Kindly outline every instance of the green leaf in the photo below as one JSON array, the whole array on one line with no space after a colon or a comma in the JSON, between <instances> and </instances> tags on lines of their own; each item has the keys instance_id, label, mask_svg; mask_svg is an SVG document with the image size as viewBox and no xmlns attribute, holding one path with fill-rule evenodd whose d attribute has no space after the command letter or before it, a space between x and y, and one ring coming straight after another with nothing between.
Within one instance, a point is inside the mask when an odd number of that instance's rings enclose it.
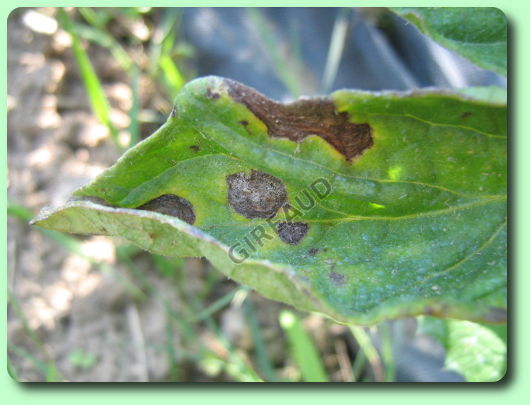
<instances>
[{"instance_id":1,"label":"green leaf","mask_svg":"<svg viewBox=\"0 0 530 405\"><path fill-rule=\"evenodd\" d=\"M415 25L424 33L445 47L462 55L480 67L493 71L506 76L507 72L507 18L500 9L489 7L439 7L425 8L392 8L396 13Z\"/></svg>"},{"instance_id":2,"label":"green leaf","mask_svg":"<svg viewBox=\"0 0 530 405\"><path fill-rule=\"evenodd\" d=\"M506 321L506 105L446 92L376 93L337 91L328 99L304 99L289 105L272 102L252 89L227 79L208 77L190 82L178 93L173 114L158 131L126 153L92 183L74 192L74 199L58 209L46 209L33 221L42 227L76 233L118 235L156 254L179 257L205 256L228 277L253 288L268 298L291 304L300 309L321 312L341 322L368 324L399 317L422 314L490 322Z\"/></svg>"},{"instance_id":3,"label":"green leaf","mask_svg":"<svg viewBox=\"0 0 530 405\"><path fill-rule=\"evenodd\" d=\"M446 353L445 368L460 373L470 382L496 382L504 377L506 370L506 327L497 325L493 328L489 325L483 325L467 321L434 319L429 317L423 317L420 321L420 328L422 332L435 337L444 346Z\"/></svg>"}]
</instances>

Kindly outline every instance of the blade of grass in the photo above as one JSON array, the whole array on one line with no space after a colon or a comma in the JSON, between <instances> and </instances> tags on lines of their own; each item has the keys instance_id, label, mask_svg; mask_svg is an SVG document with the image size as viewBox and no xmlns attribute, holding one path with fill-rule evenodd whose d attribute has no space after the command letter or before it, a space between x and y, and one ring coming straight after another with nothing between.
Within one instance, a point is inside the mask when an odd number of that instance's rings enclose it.
<instances>
[{"instance_id":1,"label":"blade of grass","mask_svg":"<svg viewBox=\"0 0 530 405\"><path fill-rule=\"evenodd\" d=\"M128 114L130 119L129 131L130 135L130 142L128 147L134 146L139 141L140 137L140 132L139 121L138 117L141 104L139 89L140 70L136 65L132 65L130 77L131 83L132 103Z\"/></svg>"},{"instance_id":2,"label":"blade of grass","mask_svg":"<svg viewBox=\"0 0 530 405\"><path fill-rule=\"evenodd\" d=\"M259 36L265 46L267 53L271 60L275 69L276 74L294 98L300 97L300 88L299 75L289 65L279 51L280 47L275 38L274 39L274 34L268 25L266 19L258 9L254 8L248 8L247 12L252 24L255 26Z\"/></svg>"},{"instance_id":3,"label":"blade of grass","mask_svg":"<svg viewBox=\"0 0 530 405\"><path fill-rule=\"evenodd\" d=\"M330 42L326 63L322 80L321 90L325 94L329 93L336 78L346 39L349 29L349 18L351 14L351 9L340 9L335 20L335 21Z\"/></svg>"},{"instance_id":4,"label":"blade of grass","mask_svg":"<svg viewBox=\"0 0 530 405\"><path fill-rule=\"evenodd\" d=\"M30 338L34 345L46 360L46 362L41 361L25 350L16 346L11 343L8 343L8 349L11 350L20 356L29 359L34 365L45 377L47 382L61 381L62 378L53 359L35 331L29 324L28 320L16 298L9 290L8 292L8 304L13 310L18 318L21 322L26 333Z\"/></svg>"},{"instance_id":5,"label":"blade of grass","mask_svg":"<svg viewBox=\"0 0 530 405\"><path fill-rule=\"evenodd\" d=\"M151 296L164 307L167 313L178 322L187 341L191 344L200 344L200 352L199 359L215 358L225 365L225 369L231 376L240 381L250 381L257 382L262 381L258 375L252 368L239 354L222 334L211 316L217 309L208 308L202 312L201 320L204 321L207 327L223 346L229 355L228 359L220 358L218 355L211 351L202 343L200 338L193 328L192 324L199 324L198 320L193 319L195 314L199 313L203 310L196 296L193 295L180 300L183 307L183 313L181 314L175 312L167 301L143 276L131 257L127 257L126 250L118 250L118 255L122 261L131 271L139 281L147 295ZM220 305L219 300L212 304L215 308ZM234 292L234 296L239 291L245 287L240 287ZM227 297L222 297L221 301L225 301Z\"/></svg>"},{"instance_id":6,"label":"blade of grass","mask_svg":"<svg viewBox=\"0 0 530 405\"><path fill-rule=\"evenodd\" d=\"M211 315L207 315L204 319L204 323L208 329L212 332L217 339L224 347L228 354L228 359L223 359L225 366L225 371L234 378L243 382L261 382L263 381L252 367L238 352L222 333ZM202 307L196 296L192 295L188 297L191 305L191 309L196 313Z\"/></svg>"},{"instance_id":7,"label":"blade of grass","mask_svg":"<svg viewBox=\"0 0 530 405\"><path fill-rule=\"evenodd\" d=\"M311 338L304 328L301 322L293 312L285 310L280 313L279 318L280 325L286 334L289 342L290 349L290 353L300 370L302 377L305 382L329 382L327 374L318 352Z\"/></svg>"},{"instance_id":8,"label":"blade of grass","mask_svg":"<svg viewBox=\"0 0 530 405\"><path fill-rule=\"evenodd\" d=\"M102 8L97 9L86 7L81 7L77 9L80 14L85 20L89 24L100 29L105 30L106 25L112 18L112 14L108 13L106 9Z\"/></svg>"},{"instance_id":9,"label":"blade of grass","mask_svg":"<svg viewBox=\"0 0 530 405\"><path fill-rule=\"evenodd\" d=\"M258 369L264 377L267 382L276 382L280 381L277 377L272 363L267 352L267 348L263 337L252 298L251 294L248 294L246 299L244 301L245 318L250 327L255 349Z\"/></svg>"},{"instance_id":10,"label":"blade of grass","mask_svg":"<svg viewBox=\"0 0 530 405\"><path fill-rule=\"evenodd\" d=\"M175 349L174 340L175 336L172 319L170 317L166 312L165 333L166 331L165 349L168 360L169 366L169 377L170 381L180 381L182 377L181 374L181 368L177 365L179 365L179 360Z\"/></svg>"},{"instance_id":11,"label":"blade of grass","mask_svg":"<svg viewBox=\"0 0 530 405\"><path fill-rule=\"evenodd\" d=\"M392 341L392 337L390 329L391 326L388 322L384 322L378 325L378 330L381 337L381 353L384 366L385 377L384 380L386 382L393 382L395 378L395 366L393 350Z\"/></svg>"},{"instance_id":12,"label":"blade of grass","mask_svg":"<svg viewBox=\"0 0 530 405\"><path fill-rule=\"evenodd\" d=\"M30 339L37 348L43 355L46 359L50 360L50 356L41 340L35 331L30 327L28 320L15 296L10 292L8 290L8 304L13 310L16 316L22 323L23 328Z\"/></svg>"},{"instance_id":13,"label":"blade of grass","mask_svg":"<svg viewBox=\"0 0 530 405\"><path fill-rule=\"evenodd\" d=\"M153 254L151 256L155 266L161 274L165 277L169 278L175 276L176 271L182 268L185 259L179 258L170 258L159 255Z\"/></svg>"},{"instance_id":14,"label":"blade of grass","mask_svg":"<svg viewBox=\"0 0 530 405\"><path fill-rule=\"evenodd\" d=\"M114 58L125 72L129 71L133 65L133 61L127 52L116 39L106 32L99 28L93 27L78 23L73 23L72 26L76 33L81 37L93 43L104 47L109 50Z\"/></svg>"},{"instance_id":15,"label":"blade of grass","mask_svg":"<svg viewBox=\"0 0 530 405\"><path fill-rule=\"evenodd\" d=\"M60 373L53 362L47 363L43 362L38 359L21 347L11 344L8 349L20 357L28 360L34 365L38 372L44 376L46 382L58 382L63 380Z\"/></svg>"},{"instance_id":16,"label":"blade of grass","mask_svg":"<svg viewBox=\"0 0 530 405\"><path fill-rule=\"evenodd\" d=\"M163 73L165 81L172 99L175 98L178 91L185 83L185 79L176 65L168 54L163 54L160 59L160 67Z\"/></svg>"},{"instance_id":17,"label":"blade of grass","mask_svg":"<svg viewBox=\"0 0 530 405\"><path fill-rule=\"evenodd\" d=\"M352 370L352 365L348 353L346 343L341 339L336 339L335 344L335 349L336 355L339 365L339 369L343 382L350 382L355 381Z\"/></svg>"},{"instance_id":18,"label":"blade of grass","mask_svg":"<svg viewBox=\"0 0 530 405\"><path fill-rule=\"evenodd\" d=\"M350 329L353 335L360 347L360 350L365 354L367 359L371 366L374 374L375 381L382 382L385 380L385 375L382 362L378 352L366 330L362 326L350 325Z\"/></svg>"},{"instance_id":19,"label":"blade of grass","mask_svg":"<svg viewBox=\"0 0 530 405\"><path fill-rule=\"evenodd\" d=\"M352 365L352 372L354 380L355 381L360 381L361 376L367 360L365 352L363 350L359 350L356 355L354 361Z\"/></svg>"},{"instance_id":20,"label":"blade of grass","mask_svg":"<svg viewBox=\"0 0 530 405\"><path fill-rule=\"evenodd\" d=\"M14 365L13 365L11 360L9 356L7 356L7 369L8 373L14 381L20 382L20 380L18 374L15 369Z\"/></svg>"},{"instance_id":21,"label":"blade of grass","mask_svg":"<svg viewBox=\"0 0 530 405\"><path fill-rule=\"evenodd\" d=\"M80 39L70 18L61 7L58 12L58 18L61 25L70 35L72 39L73 52L79 68L81 77L87 91L92 108L97 119L108 128L112 139L117 146L120 147L117 130L112 124L110 117L110 107L101 84L86 52L82 46Z\"/></svg>"},{"instance_id":22,"label":"blade of grass","mask_svg":"<svg viewBox=\"0 0 530 405\"><path fill-rule=\"evenodd\" d=\"M178 26L180 22L181 14L181 10L177 9L171 9L164 12L161 22L155 27L150 45L149 54L149 73L151 77L156 77L159 71L160 59L163 54L171 54L173 48Z\"/></svg>"},{"instance_id":23,"label":"blade of grass","mask_svg":"<svg viewBox=\"0 0 530 405\"><path fill-rule=\"evenodd\" d=\"M239 291L246 290L246 287L240 287L234 289L228 293L221 297L205 308L201 309L201 310L189 320L194 323L202 321L206 319L226 306L230 304L230 303L234 297Z\"/></svg>"},{"instance_id":24,"label":"blade of grass","mask_svg":"<svg viewBox=\"0 0 530 405\"><path fill-rule=\"evenodd\" d=\"M150 63L149 70L150 76L156 79L162 79L163 84L168 91L170 97L173 99L176 95L178 91L185 83L186 79L173 59L175 46L175 39L177 36L181 15L181 11L177 9L172 9L164 13L161 21L155 29L153 35L150 45Z\"/></svg>"}]
</instances>

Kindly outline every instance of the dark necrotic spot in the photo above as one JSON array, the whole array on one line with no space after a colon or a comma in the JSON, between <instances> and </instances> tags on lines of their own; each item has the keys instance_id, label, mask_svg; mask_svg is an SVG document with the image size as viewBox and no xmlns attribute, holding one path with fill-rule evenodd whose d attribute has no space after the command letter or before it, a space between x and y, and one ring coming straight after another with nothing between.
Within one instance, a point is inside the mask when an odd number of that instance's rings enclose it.
<instances>
[{"instance_id":1,"label":"dark necrotic spot","mask_svg":"<svg viewBox=\"0 0 530 405\"><path fill-rule=\"evenodd\" d=\"M190 148L188 149L194 150L192 151L198 152L200 149L201 148L197 145L192 145L188 147Z\"/></svg>"},{"instance_id":2,"label":"dark necrotic spot","mask_svg":"<svg viewBox=\"0 0 530 405\"><path fill-rule=\"evenodd\" d=\"M345 284L346 282L346 277L342 274L332 271L329 272L329 277L332 282L337 286L341 286Z\"/></svg>"},{"instance_id":3,"label":"dark necrotic spot","mask_svg":"<svg viewBox=\"0 0 530 405\"><path fill-rule=\"evenodd\" d=\"M220 96L220 94L216 92L213 92L212 89L208 88L206 94L207 98L214 100L218 99Z\"/></svg>"},{"instance_id":4,"label":"dark necrotic spot","mask_svg":"<svg viewBox=\"0 0 530 405\"><path fill-rule=\"evenodd\" d=\"M247 120L243 120L239 121L240 124L246 127L247 125L248 127L249 123Z\"/></svg>"},{"instance_id":5,"label":"dark necrotic spot","mask_svg":"<svg viewBox=\"0 0 530 405\"><path fill-rule=\"evenodd\" d=\"M308 250L308 254L311 256L316 256L317 252L318 254L319 249L317 248L311 248Z\"/></svg>"},{"instance_id":6,"label":"dark necrotic spot","mask_svg":"<svg viewBox=\"0 0 530 405\"><path fill-rule=\"evenodd\" d=\"M255 90L232 80L225 79L229 94L235 101L244 105L267 126L269 137L284 137L296 142L299 142L309 135L318 135L330 144L350 162L373 145L372 128L368 123L351 123L349 115L345 112L338 112L332 99L326 98L301 99L288 104L279 103L269 99Z\"/></svg>"},{"instance_id":7,"label":"dark necrotic spot","mask_svg":"<svg viewBox=\"0 0 530 405\"><path fill-rule=\"evenodd\" d=\"M187 200L178 196L170 194L164 194L136 208L140 210L146 210L160 213L166 215L176 217L190 224L194 223L196 218L192 204Z\"/></svg>"},{"instance_id":8,"label":"dark necrotic spot","mask_svg":"<svg viewBox=\"0 0 530 405\"><path fill-rule=\"evenodd\" d=\"M255 218L270 218L275 216L280 207L287 201L287 192L281 180L273 176L253 169L250 174L245 172L228 175L226 178L228 186L228 201L230 206L238 213L250 219Z\"/></svg>"},{"instance_id":9,"label":"dark necrotic spot","mask_svg":"<svg viewBox=\"0 0 530 405\"><path fill-rule=\"evenodd\" d=\"M469 117L473 114L470 112L464 112L461 116L462 119L464 119Z\"/></svg>"},{"instance_id":10,"label":"dark necrotic spot","mask_svg":"<svg viewBox=\"0 0 530 405\"><path fill-rule=\"evenodd\" d=\"M280 222L277 226L277 232L281 240L289 244L293 245L297 244L304 238L307 233L309 227L308 224L301 222Z\"/></svg>"}]
</instances>

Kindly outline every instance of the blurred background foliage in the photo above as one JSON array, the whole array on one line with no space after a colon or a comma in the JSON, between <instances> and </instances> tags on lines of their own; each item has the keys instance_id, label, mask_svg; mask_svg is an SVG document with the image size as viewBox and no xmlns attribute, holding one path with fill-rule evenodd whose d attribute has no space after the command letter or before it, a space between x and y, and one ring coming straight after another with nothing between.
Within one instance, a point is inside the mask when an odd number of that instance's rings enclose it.
<instances>
[{"instance_id":1,"label":"blurred background foliage","mask_svg":"<svg viewBox=\"0 0 530 405\"><path fill-rule=\"evenodd\" d=\"M323 95L340 88L372 90L402 90L433 86L444 88L493 85L506 87L506 78L481 69L430 40L386 9L290 8L239 9L227 8L143 8L17 8L8 19L8 294L8 369L13 377L22 381L462 381L477 378L496 380L504 375L497 365L506 359L503 352L490 375L474 374L456 367L443 368L450 337L458 338L459 325L441 325L423 320L421 331L415 318L386 322L370 328L339 325L318 315L303 313L265 299L225 278L203 259L175 259L148 254L122 241L99 236L74 236L28 227L28 221L42 206L63 204L74 189L84 184L114 162L123 151L154 132L170 113L174 96L186 82L196 77L213 74L236 79L282 102L303 95ZM484 337L487 346L506 329ZM430 336L443 330L445 341ZM483 348L477 338L477 357Z\"/></svg>"}]
</instances>

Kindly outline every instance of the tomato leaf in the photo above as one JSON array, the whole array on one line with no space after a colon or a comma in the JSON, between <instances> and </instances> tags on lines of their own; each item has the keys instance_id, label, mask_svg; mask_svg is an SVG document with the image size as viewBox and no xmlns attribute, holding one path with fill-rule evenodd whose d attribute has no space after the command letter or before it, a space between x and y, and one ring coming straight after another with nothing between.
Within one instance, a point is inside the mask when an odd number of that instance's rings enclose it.
<instances>
[{"instance_id":1,"label":"tomato leaf","mask_svg":"<svg viewBox=\"0 0 530 405\"><path fill-rule=\"evenodd\" d=\"M424 33L445 47L462 55L480 67L494 71L505 76L507 72L507 18L499 8L485 7L449 7L421 8L392 8L393 11L415 25Z\"/></svg>"},{"instance_id":2,"label":"tomato leaf","mask_svg":"<svg viewBox=\"0 0 530 405\"><path fill-rule=\"evenodd\" d=\"M506 326L496 325L484 325L467 321L437 319L429 317L422 317L419 322L421 331L434 337L443 345L446 351L445 368L460 373L470 382L496 382L503 378L506 372L507 362L506 335Z\"/></svg>"},{"instance_id":3,"label":"tomato leaf","mask_svg":"<svg viewBox=\"0 0 530 405\"><path fill-rule=\"evenodd\" d=\"M204 256L229 277L255 289L267 297L294 305L299 309L321 312L341 322L368 324L403 316L422 314L489 322L504 322L506 317L506 213L507 154L506 104L484 100L484 92L462 94L429 90L404 93L369 93L344 90L333 93L330 98L302 99L290 104L280 104L235 81L208 76L189 83L179 92L173 113L159 130L129 151L93 182L75 192L73 199L61 208L44 209L33 223L43 227L67 232L121 236L153 253L177 257Z\"/></svg>"}]
</instances>

